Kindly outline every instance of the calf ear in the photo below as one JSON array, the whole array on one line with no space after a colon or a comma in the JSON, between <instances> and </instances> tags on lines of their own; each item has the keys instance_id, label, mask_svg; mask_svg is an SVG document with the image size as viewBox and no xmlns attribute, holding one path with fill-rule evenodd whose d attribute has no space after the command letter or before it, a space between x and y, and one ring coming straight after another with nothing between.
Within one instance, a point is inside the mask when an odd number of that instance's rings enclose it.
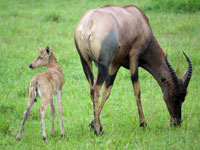
<instances>
[{"instance_id":1,"label":"calf ear","mask_svg":"<svg viewBox=\"0 0 200 150\"><path fill-rule=\"evenodd\" d=\"M47 45L46 50L47 54L50 55L49 45L48 47Z\"/></svg>"},{"instance_id":2,"label":"calf ear","mask_svg":"<svg viewBox=\"0 0 200 150\"><path fill-rule=\"evenodd\" d=\"M40 52L42 50L43 49L39 46L38 48Z\"/></svg>"}]
</instances>

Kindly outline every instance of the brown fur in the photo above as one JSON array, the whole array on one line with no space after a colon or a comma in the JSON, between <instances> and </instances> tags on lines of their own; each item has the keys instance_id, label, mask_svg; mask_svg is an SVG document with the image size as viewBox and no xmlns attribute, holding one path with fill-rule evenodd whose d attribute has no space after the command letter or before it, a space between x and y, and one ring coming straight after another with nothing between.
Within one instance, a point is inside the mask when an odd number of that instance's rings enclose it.
<instances>
[{"instance_id":1,"label":"brown fur","mask_svg":"<svg viewBox=\"0 0 200 150\"><path fill-rule=\"evenodd\" d=\"M40 48L38 56L30 65L29 67L32 69L38 68L42 66L47 66L46 70L42 72L37 74L32 78L29 89L29 95L27 109L24 114L24 117L22 123L21 128L17 136L17 140L20 140L24 126L26 120L29 114L31 108L38 95L39 94L42 99L42 106L40 109L40 115L42 126L42 130L43 138L46 142L47 141L45 129L45 125L44 121L45 113L46 108L50 105L52 124L52 128L51 133L53 135L55 134L54 123L54 118L55 110L53 102L53 95L55 92L57 97L56 97L58 104L58 108L61 126L61 133L62 137L64 135L64 131L62 117L62 107L61 103L62 89L64 82L64 76L62 70L62 69L59 65L54 55L49 49L48 46L45 50L45 48Z\"/></svg>"}]
</instances>

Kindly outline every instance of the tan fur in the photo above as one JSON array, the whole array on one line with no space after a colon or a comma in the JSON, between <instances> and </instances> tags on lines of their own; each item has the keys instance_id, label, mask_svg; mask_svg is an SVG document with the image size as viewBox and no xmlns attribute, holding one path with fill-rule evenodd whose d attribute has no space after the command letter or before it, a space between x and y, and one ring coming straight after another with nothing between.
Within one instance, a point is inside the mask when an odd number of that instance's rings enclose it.
<instances>
[{"instance_id":1,"label":"tan fur","mask_svg":"<svg viewBox=\"0 0 200 150\"><path fill-rule=\"evenodd\" d=\"M40 109L40 116L42 124L42 130L43 138L46 142L47 141L44 121L45 111L49 104L50 104L51 115L52 123L52 127L51 134L53 135L55 134L54 123L54 119L55 109L53 103L53 94L56 94L57 104L58 102L58 108L61 126L61 136L65 135L64 134L63 124L62 117L62 107L61 103L62 89L64 82L64 76L62 70L62 69L59 65L54 55L49 49L47 46L47 49L43 48L39 48L39 50L38 57L31 63L29 67L33 69L45 66L48 68L44 71L35 75L32 79L30 83L29 91L29 95L27 109L24 114L24 117L22 122L21 129L18 134L17 136L17 140L20 140L24 126L26 120L29 114L31 108L33 104L37 97L38 93L42 100L42 106ZM48 53L47 51L48 48Z\"/></svg>"}]
</instances>

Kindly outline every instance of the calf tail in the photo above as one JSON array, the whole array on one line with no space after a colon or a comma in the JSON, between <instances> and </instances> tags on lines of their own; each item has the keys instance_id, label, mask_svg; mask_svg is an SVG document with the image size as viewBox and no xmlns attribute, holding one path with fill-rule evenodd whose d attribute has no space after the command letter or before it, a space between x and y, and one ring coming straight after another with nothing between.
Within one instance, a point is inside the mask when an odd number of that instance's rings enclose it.
<instances>
[{"instance_id":1,"label":"calf tail","mask_svg":"<svg viewBox=\"0 0 200 150\"><path fill-rule=\"evenodd\" d=\"M31 105L32 103L37 101L38 91L38 85L37 81L31 81L29 89L29 96L28 105Z\"/></svg>"}]
</instances>

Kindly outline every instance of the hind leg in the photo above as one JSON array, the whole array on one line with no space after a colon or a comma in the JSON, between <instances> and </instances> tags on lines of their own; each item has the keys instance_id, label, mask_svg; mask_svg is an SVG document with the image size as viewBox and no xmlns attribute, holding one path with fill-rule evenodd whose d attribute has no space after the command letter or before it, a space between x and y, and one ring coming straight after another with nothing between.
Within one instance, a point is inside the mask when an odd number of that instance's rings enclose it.
<instances>
[{"instance_id":1,"label":"hind leg","mask_svg":"<svg viewBox=\"0 0 200 150\"><path fill-rule=\"evenodd\" d=\"M51 135L54 136L55 136L55 130L54 123L55 109L53 102L53 96L52 99L50 103L50 107L51 121L52 127L51 131Z\"/></svg>"},{"instance_id":2,"label":"hind leg","mask_svg":"<svg viewBox=\"0 0 200 150\"><path fill-rule=\"evenodd\" d=\"M99 114L100 114L99 103L100 92L103 82L106 80L108 71L107 67L103 65L98 64L98 71L97 78L93 87L94 87L94 92L91 94L93 94L92 97L94 97L93 104L94 115L94 119L91 123L90 125L93 130L94 128L95 134L100 135L104 134L103 133L103 129L100 121Z\"/></svg>"},{"instance_id":3,"label":"hind leg","mask_svg":"<svg viewBox=\"0 0 200 150\"><path fill-rule=\"evenodd\" d=\"M90 92L91 100L93 101L94 98L92 92L93 94L94 89L93 88L94 83L94 79L92 67L92 62L88 59L84 59L81 55L81 61L84 72L87 79L89 83L90 87Z\"/></svg>"},{"instance_id":4,"label":"hind leg","mask_svg":"<svg viewBox=\"0 0 200 150\"><path fill-rule=\"evenodd\" d=\"M62 115L62 110L63 112L62 108L61 99L62 95L62 91L58 91L56 95L56 97L58 109L59 116L61 129L61 137L65 136L64 135L64 129Z\"/></svg>"},{"instance_id":5,"label":"hind leg","mask_svg":"<svg viewBox=\"0 0 200 150\"><path fill-rule=\"evenodd\" d=\"M16 140L20 140L22 135L22 133L24 129L24 125L28 117L32 106L33 106L34 102L34 101L33 99L30 103L29 101L26 111L25 110L24 115L20 130L16 138Z\"/></svg>"},{"instance_id":6,"label":"hind leg","mask_svg":"<svg viewBox=\"0 0 200 150\"><path fill-rule=\"evenodd\" d=\"M80 57L81 63L86 77L89 83L90 87L90 93L94 92L93 91L94 78L93 73L92 66L92 62L89 58L89 56L85 55L82 54L77 44L76 40L75 39L75 44ZM93 97L91 97L91 98L93 102Z\"/></svg>"},{"instance_id":7,"label":"hind leg","mask_svg":"<svg viewBox=\"0 0 200 150\"><path fill-rule=\"evenodd\" d=\"M40 109L40 116L42 128L42 133L43 139L46 143L47 141L45 127L45 113L46 109L48 106L50 102L51 98L49 99L45 98L44 97L42 101L43 101L42 107Z\"/></svg>"},{"instance_id":8,"label":"hind leg","mask_svg":"<svg viewBox=\"0 0 200 150\"><path fill-rule=\"evenodd\" d=\"M91 123L90 126L94 129L96 134L101 135L103 134L103 128L100 122L100 114L104 105L106 101L109 97L112 89L112 86L114 82L116 75L119 69L119 67L120 66L111 64L109 68L108 76L106 77L105 82L104 90L102 96L101 102L99 106L98 105L98 110L95 106L94 108L95 112L94 110L94 115L95 115L94 119ZM101 85L96 84L94 85L99 86L99 87L95 89L97 90L96 95L99 96L99 92L101 88L102 83ZM96 81L97 84L99 82L97 81ZM98 103L97 101L96 106ZM102 82L101 80L100 84ZM99 79L102 80L104 79ZM98 78L96 79L98 80Z\"/></svg>"},{"instance_id":9,"label":"hind leg","mask_svg":"<svg viewBox=\"0 0 200 150\"><path fill-rule=\"evenodd\" d=\"M101 102L99 106L99 116L101 112L104 105L106 101L109 97L112 89L112 87L114 83L115 78L120 67L121 66L111 64L109 68L109 73L107 79L106 79L103 93Z\"/></svg>"},{"instance_id":10,"label":"hind leg","mask_svg":"<svg viewBox=\"0 0 200 150\"><path fill-rule=\"evenodd\" d=\"M88 60L89 61L85 61L85 59L81 58L82 66L83 66L84 72L86 76L90 86L90 95L93 105L94 115L94 119L90 124L91 129L94 129L96 134L100 134L101 131L102 133L102 127L100 123L100 119L98 119L98 106L99 92L101 88L102 84L105 79L104 78L101 74L98 73L96 82L95 83L94 85L94 79L92 71L92 62Z\"/></svg>"},{"instance_id":11,"label":"hind leg","mask_svg":"<svg viewBox=\"0 0 200 150\"><path fill-rule=\"evenodd\" d=\"M98 103L95 98L95 95L98 97L99 95L99 91L98 93L98 94L95 94L95 90L96 91L98 91L101 89L97 89L101 87L97 86L99 87L95 86L97 84L96 82L95 85L94 84L94 79L92 69L92 62L90 60L86 59L86 60L82 57L81 56L81 61L85 75L89 83L90 87L90 95L93 105L94 115L94 119L95 117L97 113L98 105ZM96 121L95 118L90 124L91 129L94 129L95 131L95 123ZM98 76L97 79L99 78L100 81L101 79L100 80L101 76ZM96 113L95 111L96 109Z\"/></svg>"},{"instance_id":12,"label":"hind leg","mask_svg":"<svg viewBox=\"0 0 200 150\"><path fill-rule=\"evenodd\" d=\"M94 119L90 124L91 128L94 129L96 134L99 134L102 129L100 123L100 119L98 117L98 106L99 92L101 88L102 84L103 83L105 79L105 75L98 69L98 73L96 81L94 85L94 79L92 69L92 62L87 53L84 53L82 54L75 40L76 47L79 53L83 69L86 77L90 85L90 95L93 105L94 115Z\"/></svg>"},{"instance_id":13,"label":"hind leg","mask_svg":"<svg viewBox=\"0 0 200 150\"><path fill-rule=\"evenodd\" d=\"M25 112L24 111L24 115L20 130L16 138L16 140L20 140L22 135L22 131L23 133L25 123L29 115L31 109L34 103L35 102L36 102L37 93L36 92L34 89L35 89L35 87L31 85L29 88L29 94L27 108Z\"/></svg>"}]
</instances>

